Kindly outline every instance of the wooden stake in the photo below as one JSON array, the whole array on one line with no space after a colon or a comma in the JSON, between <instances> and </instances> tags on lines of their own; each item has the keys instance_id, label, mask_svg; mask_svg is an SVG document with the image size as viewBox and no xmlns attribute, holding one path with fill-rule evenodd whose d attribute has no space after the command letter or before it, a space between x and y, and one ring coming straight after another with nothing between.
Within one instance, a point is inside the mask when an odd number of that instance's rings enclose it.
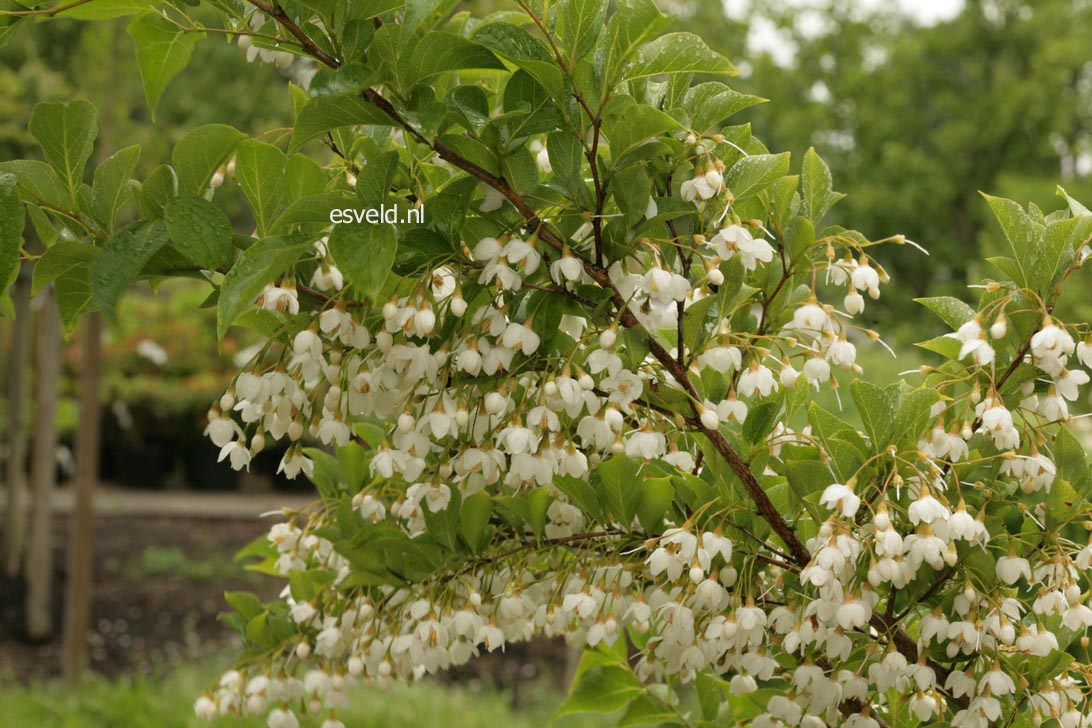
<instances>
[{"instance_id":1,"label":"wooden stake","mask_svg":"<svg viewBox=\"0 0 1092 728\"><path fill-rule=\"evenodd\" d=\"M67 579L62 654L62 669L64 680L70 685L78 685L87 664L87 636L90 626L93 585L93 560L94 522L93 495L96 486L99 463L100 429L100 387L102 364L101 338L102 332L102 316L97 310L84 316L80 384L80 411L76 445L75 501L67 548L69 565Z\"/></svg>"},{"instance_id":2,"label":"wooden stake","mask_svg":"<svg viewBox=\"0 0 1092 728\"><path fill-rule=\"evenodd\" d=\"M41 294L43 306L39 312L37 351L37 386L31 473L32 501L26 571L27 582L26 623L27 636L34 641L47 638L52 633L52 589L53 567L51 521L52 499L56 478L57 429L55 419L60 375L62 334L58 308L53 291L49 289Z\"/></svg>"},{"instance_id":3,"label":"wooden stake","mask_svg":"<svg viewBox=\"0 0 1092 728\"><path fill-rule=\"evenodd\" d=\"M23 266L11 292L15 313L12 330L12 342L10 350L8 392L9 426L9 450L6 465L6 479L7 487L4 534L4 573L9 578L14 578L21 573L26 519L27 485L26 466L27 436L25 423L28 389L27 374L32 342L32 327L29 297L31 284L29 267Z\"/></svg>"}]
</instances>

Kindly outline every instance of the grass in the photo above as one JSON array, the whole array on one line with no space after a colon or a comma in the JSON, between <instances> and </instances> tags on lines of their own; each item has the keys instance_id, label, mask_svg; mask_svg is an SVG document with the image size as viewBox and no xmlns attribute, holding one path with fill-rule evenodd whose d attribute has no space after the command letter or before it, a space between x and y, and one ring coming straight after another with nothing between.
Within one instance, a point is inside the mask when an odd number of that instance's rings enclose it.
<instances>
[{"instance_id":1,"label":"grass","mask_svg":"<svg viewBox=\"0 0 1092 728\"><path fill-rule=\"evenodd\" d=\"M190 663L161 678L123 677L113 681L92 677L75 693L54 682L24 686L14 683L0 683L0 726L61 728L265 728L264 718L222 718L210 724L193 717L193 701L219 673L216 665L197 665ZM399 685L386 692L361 688L353 693L350 707L338 713L345 724L354 728L477 728L484 725L499 728L528 728L555 725L561 728L586 728L608 724L605 719L595 716L568 716L551 724L551 715L563 698L551 689L535 684L520 708L513 708L508 694L490 689L425 683L410 687ZM321 721L312 717L301 722L304 727L317 727Z\"/></svg>"},{"instance_id":2,"label":"grass","mask_svg":"<svg viewBox=\"0 0 1092 728\"><path fill-rule=\"evenodd\" d=\"M146 546L138 556L121 564L116 560L109 565L113 570L122 572L126 577L134 581L152 577L168 577L181 578L193 581L220 581L235 578L242 578L252 581L259 581L258 575L241 567L230 558L222 555L200 559L191 558L187 553L177 546Z\"/></svg>"}]
</instances>

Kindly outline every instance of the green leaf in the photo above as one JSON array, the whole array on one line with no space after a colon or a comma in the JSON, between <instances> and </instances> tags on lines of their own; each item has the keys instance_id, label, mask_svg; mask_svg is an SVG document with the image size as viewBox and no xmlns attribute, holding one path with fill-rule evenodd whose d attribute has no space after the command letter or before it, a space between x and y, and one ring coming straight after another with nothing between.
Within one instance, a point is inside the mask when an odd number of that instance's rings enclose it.
<instances>
[{"instance_id":1,"label":"green leaf","mask_svg":"<svg viewBox=\"0 0 1092 728\"><path fill-rule=\"evenodd\" d=\"M818 522L823 519L814 501L817 500L817 495L834 481L834 477L828 467L815 459L807 460L787 460L785 473L790 488L814 520Z\"/></svg>"},{"instance_id":2,"label":"green leaf","mask_svg":"<svg viewBox=\"0 0 1092 728\"><path fill-rule=\"evenodd\" d=\"M624 213L627 225L634 225L643 218L647 210L651 189L651 181L643 164L635 164L623 168L615 174L612 183L613 194L620 210Z\"/></svg>"},{"instance_id":3,"label":"green leaf","mask_svg":"<svg viewBox=\"0 0 1092 728\"><path fill-rule=\"evenodd\" d=\"M604 26L608 4L607 0L562 0L556 4L557 32L565 60L571 68L591 50Z\"/></svg>"},{"instance_id":4,"label":"green leaf","mask_svg":"<svg viewBox=\"0 0 1092 728\"><path fill-rule=\"evenodd\" d=\"M555 713L557 717L575 713L591 712L600 713L609 713L623 708L632 700L642 694L642 685L633 672L626 668L612 665L594 665L581 671L571 687L568 697L557 709ZM581 661L582 665L589 654L595 654L586 652Z\"/></svg>"},{"instance_id":5,"label":"green leaf","mask_svg":"<svg viewBox=\"0 0 1092 728\"><path fill-rule=\"evenodd\" d=\"M940 399L940 394L934 389L930 387L921 387L913 389L903 388L897 401L897 409L892 430L891 439L894 443L909 435L914 443L918 437L932 421L931 409Z\"/></svg>"},{"instance_id":6,"label":"green leaf","mask_svg":"<svg viewBox=\"0 0 1092 728\"><path fill-rule=\"evenodd\" d=\"M317 162L302 154L294 154L287 159L285 167L285 191L286 199L291 202L307 196L317 195L325 192L327 184L326 173Z\"/></svg>"},{"instance_id":7,"label":"green leaf","mask_svg":"<svg viewBox=\"0 0 1092 728\"><path fill-rule=\"evenodd\" d=\"M1060 524L1066 523L1074 518L1080 511L1082 507L1081 498L1069 481L1059 478L1052 483L1050 492L1047 497L1046 510L1050 525L1055 527Z\"/></svg>"},{"instance_id":8,"label":"green leaf","mask_svg":"<svg viewBox=\"0 0 1092 728\"><path fill-rule=\"evenodd\" d=\"M312 245L312 237L303 235L289 235L262 239L253 244L242 253L224 279L217 304L217 334L220 339L244 310L253 304L264 287L278 277Z\"/></svg>"},{"instance_id":9,"label":"green leaf","mask_svg":"<svg viewBox=\"0 0 1092 728\"><path fill-rule=\"evenodd\" d=\"M709 48L700 37L692 33L679 32L665 34L651 41L640 50L636 60L624 75L627 81L652 75L691 73L695 72L721 74L732 76L737 75L739 71L727 58Z\"/></svg>"},{"instance_id":10,"label":"green leaf","mask_svg":"<svg viewBox=\"0 0 1092 728\"><path fill-rule=\"evenodd\" d=\"M710 721L716 719L721 705L724 701L725 695L724 691L725 681L709 674L705 671L699 671L695 678L695 689L704 719Z\"/></svg>"},{"instance_id":11,"label":"green leaf","mask_svg":"<svg viewBox=\"0 0 1092 728\"><path fill-rule=\"evenodd\" d=\"M74 327L79 316L92 305L92 274L89 267L77 266L66 271L56 278L54 282L54 289L62 321L66 330L70 332Z\"/></svg>"},{"instance_id":12,"label":"green leaf","mask_svg":"<svg viewBox=\"0 0 1092 728\"><path fill-rule=\"evenodd\" d=\"M583 151L580 140L566 132L558 131L549 134L547 144L547 150L553 172L555 183L560 183L564 191L568 193L584 206L593 204L581 171L583 162ZM583 190L583 195L578 191Z\"/></svg>"},{"instance_id":13,"label":"green leaf","mask_svg":"<svg viewBox=\"0 0 1092 728\"><path fill-rule=\"evenodd\" d=\"M400 159L398 152L392 151L371 157L357 175L357 183L355 189L357 197L364 206L378 207L390 198L391 188L398 170Z\"/></svg>"},{"instance_id":14,"label":"green leaf","mask_svg":"<svg viewBox=\"0 0 1092 728\"><path fill-rule=\"evenodd\" d=\"M360 95L363 89L372 85L377 80L375 68L369 68L362 63L354 62L343 64L337 68L321 67L312 79L309 88L310 95L314 97L330 97L351 94Z\"/></svg>"},{"instance_id":15,"label":"green leaf","mask_svg":"<svg viewBox=\"0 0 1092 728\"><path fill-rule=\"evenodd\" d=\"M720 82L711 81L693 86L686 90L679 108L671 110L674 115L681 113L690 120L690 126L699 132L717 127L727 118L755 104L762 103L766 100L759 97L741 93Z\"/></svg>"},{"instance_id":16,"label":"green leaf","mask_svg":"<svg viewBox=\"0 0 1092 728\"><path fill-rule=\"evenodd\" d=\"M889 445L892 432L895 426L899 399L898 384L883 388L860 379L855 379L850 386L851 394L863 422L865 429L872 441L872 448L875 453L881 451Z\"/></svg>"},{"instance_id":17,"label":"green leaf","mask_svg":"<svg viewBox=\"0 0 1092 728\"><path fill-rule=\"evenodd\" d=\"M46 160L57 173L68 192L70 201L75 204L87 161L91 156L97 132L97 113L93 105L84 100L75 100L67 103L53 102L38 104L33 110L29 123L29 130L41 146Z\"/></svg>"},{"instance_id":18,"label":"green leaf","mask_svg":"<svg viewBox=\"0 0 1092 728\"><path fill-rule=\"evenodd\" d=\"M314 465L313 473L310 479L317 489L324 500L329 501L336 501L341 495L340 480L341 482L340 466L338 460L328 452L317 448L304 448L304 454L313 461Z\"/></svg>"},{"instance_id":19,"label":"green leaf","mask_svg":"<svg viewBox=\"0 0 1092 728\"><path fill-rule=\"evenodd\" d=\"M616 455L602 462L596 472L601 479L609 511L623 528L629 528L635 515L641 490L641 480L639 476L640 464L635 460L625 455Z\"/></svg>"},{"instance_id":20,"label":"green leaf","mask_svg":"<svg viewBox=\"0 0 1092 728\"><path fill-rule=\"evenodd\" d=\"M289 153L297 151L304 142L330 130L348 126L367 125L392 126L396 124L387 114L368 102L358 93L314 99L298 114L289 147Z\"/></svg>"},{"instance_id":21,"label":"green leaf","mask_svg":"<svg viewBox=\"0 0 1092 728\"><path fill-rule=\"evenodd\" d=\"M644 693L631 700L617 724L621 728L628 726L649 725L660 726L678 721L678 715L662 702L655 699L646 693Z\"/></svg>"},{"instance_id":22,"label":"green leaf","mask_svg":"<svg viewBox=\"0 0 1092 728\"><path fill-rule=\"evenodd\" d=\"M1005 236L1013 250L1015 258L1022 274L1022 280L1015 281L1032 287L1036 285L1033 274L1039 239L1043 236L1043 226L1035 220L1018 204L1014 201L982 194L993 210Z\"/></svg>"},{"instance_id":23,"label":"green leaf","mask_svg":"<svg viewBox=\"0 0 1092 728\"><path fill-rule=\"evenodd\" d=\"M74 268L84 267L99 255L99 249L92 245L76 241L62 240L51 246L35 264L33 271L31 289L32 295L36 295L49 284Z\"/></svg>"},{"instance_id":24,"label":"green leaf","mask_svg":"<svg viewBox=\"0 0 1092 728\"><path fill-rule=\"evenodd\" d=\"M725 174L725 184L735 197L737 203L764 190L789 172L790 154L786 152L779 154L762 154L745 157L736 162Z\"/></svg>"},{"instance_id":25,"label":"green leaf","mask_svg":"<svg viewBox=\"0 0 1092 728\"><path fill-rule=\"evenodd\" d=\"M239 591L229 591L224 593L224 598L229 606L248 620L252 619L264 610L264 606L260 600L252 593Z\"/></svg>"},{"instance_id":26,"label":"green leaf","mask_svg":"<svg viewBox=\"0 0 1092 728\"><path fill-rule=\"evenodd\" d=\"M620 0L616 10L608 21L605 33L600 40L600 45L604 53L603 72L603 87L612 90L626 65L646 41L658 34L667 23L668 19L652 0Z\"/></svg>"},{"instance_id":27,"label":"green leaf","mask_svg":"<svg viewBox=\"0 0 1092 728\"><path fill-rule=\"evenodd\" d=\"M805 153L801 178L801 182L805 213L810 220L817 226L831 206L844 197L843 193L833 192L832 178L829 168L825 162L812 147Z\"/></svg>"},{"instance_id":28,"label":"green leaf","mask_svg":"<svg viewBox=\"0 0 1092 728\"><path fill-rule=\"evenodd\" d=\"M565 99L565 79L551 52L544 42L524 29L509 23L498 22L479 25L472 36L473 39L498 55L509 60L535 78L550 94L554 99L560 101Z\"/></svg>"},{"instance_id":29,"label":"green leaf","mask_svg":"<svg viewBox=\"0 0 1092 728\"><path fill-rule=\"evenodd\" d=\"M174 247L187 258L205 270L212 271L227 267L234 258L235 248L232 242L233 233L230 222L224 212L203 198L190 195L179 195L168 202L164 211L165 222Z\"/></svg>"},{"instance_id":30,"label":"green leaf","mask_svg":"<svg viewBox=\"0 0 1092 728\"><path fill-rule=\"evenodd\" d=\"M172 152L172 161L178 176L179 193L200 195L204 192L216 170L227 162L234 150L245 135L232 127L224 124L209 124L195 128L184 135L177 143Z\"/></svg>"},{"instance_id":31,"label":"green leaf","mask_svg":"<svg viewBox=\"0 0 1092 728\"><path fill-rule=\"evenodd\" d=\"M1086 496L1088 488L1092 483L1092 474L1086 460L1085 451L1081 444L1067 428L1060 428L1055 440L1052 455L1056 465L1058 475L1068 481L1080 496Z\"/></svg>"},{"instance_id":32,"label":"green leaf","mask_svg":"<svg viewBox=\"0 0 1092 728\"><path fill-rule=\"evenodd\" d=\"M148 176L140 187L138 193L138 201L143 217L151 219L160 219L163 215L163 210L168 201L178 193L177 175L172 167L168 165L159 165Z\"/></svg>"},{"instance_id":33,"label":"green leaf","mask_svg":"<svg viewBox=\"0 0 1092 728\"><path fill-rule=\"evenodd\" d=\"M285 189L283 178L287 160L285 154L277 147L251 139L247 139L238 144L236 156L235 175L253 210L259 235L265 235L275 218L284 196Z\"/></svg>"},{"instance_id":34,"label":"green leaf","mask_svg":"<svg viewBox=\"0 0 1092 728\"><path fill-rule=\"evenodd\" d=\"M527 520L538 538L543 538L548 509L554 497L549 488L539 487L532 491L527 498L528 513Z\"/></svg>"},{"instance_id":35,"label":"green leaf","mask_svg":"<svg viewBox=\"0 0 1092 728\"><path fill-rule=\"evenodd\" d=\"M116 309L121 293L135 281L146 263L168 242L168 235L164 224L160 221L139 223L124 229L105 242L100 253L91 264L92 302L108 320L116 323Z\"/></svg>"},{"instance_id":36,"label":"green leaf","mask_svg":"<svg viewBox=\"0 0 1092 728\"><path fill-rule=\"evenodd\" d=\"M329 236L328 249L334 261L358 293L374 300L380 293L396 257L398 246L396 231L391 224L338 224Z\"/></svg>"},{"instance_id":37,"label":"green leaf","mask_svg":"<svg viewBox=\"0 0 1092 728\"><path fill-rule=\"evenodd\" d=\"M642 527L646 533L651 534L656 532L674 499L675 489L672 483L671 477L645 478L640 489L636 510L637 515Z\"/></svg>"},{"instance_id":38,"label":"green leaf","mask_svg":"<svg viewBox=\"0 0 1092 728\"><path fill-rule=\"evenodd\" d=\"M631 96L619 95L612 98L604 111L603 131L610 143L613 160L617 164L621 157L638 145L653 137L680 128L678 121L664 112L646 105L638 104Z\"/></svg>"},{"instance_id":39,"label":"green leaf","mask_svg":"<svg viewBox=\"0 0 1092 728\"><path fill-rule=\"evenodd\" d=\"M460 517L460 532L467 545L475 552L480 551L484 545L483 540L492 510L492 498L486 491L480 491L463 499Z\"/></svg>"},{"instance_id":40,"label":"green leaf","mask_svg":"<svg viewBox=\"0 0 1092 728\"><path fill-rule=\"evenodd\" d=\"M5 173L0 175L0 293L3 293L15 278L20 264L19 260L23 241L23 232L26 218L22 203L19 198L15 174Z\"/></svg>"},{"instance_id":41,"label":"green leaf","mask_svg":"<svg viewBox=\"0 0 1092 728\"><path fill-rule=\"evenodd\" d=\"M57 13L55 17L85 20L106 20L142 12L148 9L155 4L155 0L96 0L85 4L77 5L61 12Z\"/></svg>"},{"instance_id":42,"label":"green leaf","mask_svg":"<svg viewBox=\"0 0 1092 728\"><path fill-rule=\"evenodd\" d=\"M331 212L336 209L351 208L355 206L356 198L346 191L342 190L302 197L287 206L277 219L272 229L275 234L287 233L294 226L305 224L314 224L324 228L330 225Z\"/></svg>"},{"instance_id":43,"label":"green leaf","mask_svg":"<svg viewBox=\"0 0 1092 728\"><path fill-rule=\"evenodd\" d=\"M368 467L370 459L370 453L358 442L352 441L347 444L337 448L337 458L341 479L349 493L358 493L369 475Z\"/></svg>"},{"instance_id":44,"label":"green leaf","mask_svg":"<svg viewBox=\"0 0 1092 728\"><path fill-rule=\"evenodd\" d=\"M66 209L70 204L66 188L54 169L47 163L35 160L14 160L0 164L0 172L15 174L22 199L27 202L32 202L59 209Z\"/></svg>"},{"instance_id":45,"label":"green leaf","mask_svg":"<svg viewBox=\"0 0 1092 728\"><path fill-rule=\"evenodd\" d=\"M510 119L507 125L510 146L533 134L552 132L562 125L560 110L546 89L528 73L520 69L511 75L504 87L502 107ZM483 126L488 120L487 115L480 118ZM480 91L480 87L459 87L470 88ZM486 103L483 93L481 102Z\"/></svg>"},{"instance_id":46,"label":"green leaf","mask_svg":"<svg viewBox=\"0 0 1092 728\"><path fill-rule=\"evenodd\" d=\"M505 179L519 192L524 195L532 193L538 185L538 167L535 159L527 147L522 145L516 147L504 156L501 165L501 170Z\"/></svg>"},{"instance_id":47,"label":"green leaf","mask_svg":"<svg viewBox=\"0 0 1092 728\"><path fill-rule=\"evenodd\" d=\"M555 477L554 482L555 487L568 498L571 503L579 508L594 522L602 522L604 518L604 511L596 490L588 481L581 478L560 475Z\"/></svg>"},{"instance_id":48,"label":"green leaf","mask_svg":"<svg viewBox=\"0 0 1092 728\"><path fill-rule=\"evenodd\" d=\"M956 298L949 296L915 298L916 302L921 304L934 313L953 330L957 330L965 323L969 321L976 315L976 311L968 304Z\"/></svg>"},{"instance_id":49,"label":"green leaf","mask_svg":"<svg viewBox=\"0 0 1092 728\"><path fill-rule=\"evenodd\" d=\"M194 46L205 34L186 32L157 13L147 13L136 18L128 27L128 32L135 42L137 51L137 61L144 87L148 107L154 121L157 104L170 81L188 65Z\"/></svg>"},{"instance_id":50,"label":"green leaf","mask_svg":"<svg viewBox=\"0 0 1092 728\"><path fill-rule=\"evenodd\" d=\"M131 176L140 156L140 145L134 145L116 152L97 166L94 173L90 205L91 211L98 221L110 231L113 227L113 219L116 212L126 201L127 197L132 193L132 185Z\"/></svg>"},{"instance_id":51,"label":"green leaf","mask_svg":"<svg viewBox=\"0 0 1092 728\"><path fill-rule=\"evenodd\" d=\"M411 58L398 70L402 71L400 81L404 88L410 88L415 84L442 73L468 69L503 69L504 65L489 49L480 44L455 34L441 31L433 31L425 35L413 48Z\"/></svg>"},{"instance_id":52,"label":"green leaf","mask_svg":"<svg viewBox=\"0 0 1092 728\"><path fill-rule=\"evenodd\" d=\"M744 439L753 446L765 440L766 436L772 431L781 417L784 408L783 393L771 395L769 400L760 402L751 406L742 427L742 434Z\"/></svg>"}]
</instances>

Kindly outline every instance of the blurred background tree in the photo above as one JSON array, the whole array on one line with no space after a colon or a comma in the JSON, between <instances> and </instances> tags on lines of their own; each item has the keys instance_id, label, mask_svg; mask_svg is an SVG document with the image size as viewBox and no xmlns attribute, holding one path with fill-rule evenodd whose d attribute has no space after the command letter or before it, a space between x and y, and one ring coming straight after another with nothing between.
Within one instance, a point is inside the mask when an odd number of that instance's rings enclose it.
<instances>
[{"instance_id":1,"label":"blurred background tree","mask_svg":"<svg viewBox=\"0 0 1092 728\"><path fill-rule=\"evenodd\" d=\"M1092 1L1073 0L660 0L664 10L675 14L674 29L695 32L742 68L735 87L770 100L736 117L755 126L772 149L792 151L796 166L807 148L814 145L831 167L837 189L850 194L834 211L835 222L848 221L874 237L900 232L931 250L929 258L907 247L884 252L895 286L918 295L964 295L966 281L989 272L963 267L1000 248L1000 238L977 191L1034 201L1047 210L1061 206L1054 189L1059 179L1076 198L1092 199ZM110 120L113 147L141 144L139 178L168 157L170 148L188 129L219 121L271 137L291 123L291 103L284 80L305 84L314 69L298 61L288 68L248 63L246 53L227 38L209 38L199 47L201 56L173 81L151 121L124 18L111 23L91 24L61 20L20 27L0 49L0 161L37 154L26 124L36 102L86 97ZM103 479L139 487L234 488L239 479L200 435L206 409L234 371L233 357L244 354L250 341L242 338L217 349L213 310L199 308L209 288L180 282L124 299L120 326L107 331L104 347ZM63 441L70 442L76 422L75 375L82 352L73 340L66 354L58 417ZM887 324L902 358L896 361L879 351L862 352L866 368L909 369L918 363L910 333ZM917 317L920 309L900 295L869 306L865 320ZM186 584L186 594L218 611L224 583ZM235 231L246 235L254 228L244 204L228 205ZM511 0L474 0L461 6L477 14L510 8ZM0 318L0 371L6 366L11 318ZM39 661L30 648L19 653L14 669ZM174 592L154 608L164 614L182 597ZM156 530L144 540L167 543L178 535ZM227 537L208 550L224 560ZM116 543L117 559L140 560L141 552L125 554ZM217 195L240 195L237 186L226 185ZM127 655L115 662L134 670L137 663ZM0 401L0 425L6 421L6 401ZM130 704L120 714L135 715L140 709ZM118 520L112 525L133 542ZM1082 317L1092 318L1091 299Z\"/></svg>"},{"instance_id":2,"label":"blurred background tree","mask_svg":"<svg viewBox=\"0 0 1092 728\"><path fill-rule=\"evenodd\" d=\"M852 221L870 234L902 233L931 250L928 258L907 247L888 256L891 275L918 295L959 294L966 281L982 273L962 267L980 251L989 255L998 243L977 190L1034 201L1048 211L1062 205L1054 192L1059 179L1078 198L1092 188L1092 53L1088 41L1092 28L1092 4L1081 0L941 0L885 3L860 0L700 0L678 4L680 28L700 33L712 46L741 63L739 89L771 100L740 115L761 130L771 149L791 150L796 160L812 144L830 164L838 189L850 194L834 217ZM912 303L895 313L910 315ZM891 310L872 310L881 318Z\"/></svg>"}]
</instances>

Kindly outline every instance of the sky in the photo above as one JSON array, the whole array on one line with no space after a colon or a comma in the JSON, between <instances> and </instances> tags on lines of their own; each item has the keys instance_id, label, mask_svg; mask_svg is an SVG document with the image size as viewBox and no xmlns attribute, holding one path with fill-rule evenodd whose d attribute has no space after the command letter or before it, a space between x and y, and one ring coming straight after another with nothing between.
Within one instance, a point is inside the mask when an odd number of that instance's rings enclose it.
<instances>
[{"instance_id":1,"label":"sky","mask_svg":"<svg viewBox=\"0 0 1092 728\"><path fill-rule=\"evenodd\" d=\"M954 18L963 8L963 0L855 0L855 5L864 11L889 10L894 6L902 13L923 25L933 25ZM786 66L791 63L796 50L792 42L782 36L773 23L763 18L756 18L752 22L748 37L748 55L767 53L780 65ZM785 6L799 8L797 27L802 34L810 36L823 33L826 29L824 14L815 9L816 3L812 0L782 0ZM735 20L745 18L751 5L751 0L723 0L726 15Z\"/></svg>"}]
</instances>

